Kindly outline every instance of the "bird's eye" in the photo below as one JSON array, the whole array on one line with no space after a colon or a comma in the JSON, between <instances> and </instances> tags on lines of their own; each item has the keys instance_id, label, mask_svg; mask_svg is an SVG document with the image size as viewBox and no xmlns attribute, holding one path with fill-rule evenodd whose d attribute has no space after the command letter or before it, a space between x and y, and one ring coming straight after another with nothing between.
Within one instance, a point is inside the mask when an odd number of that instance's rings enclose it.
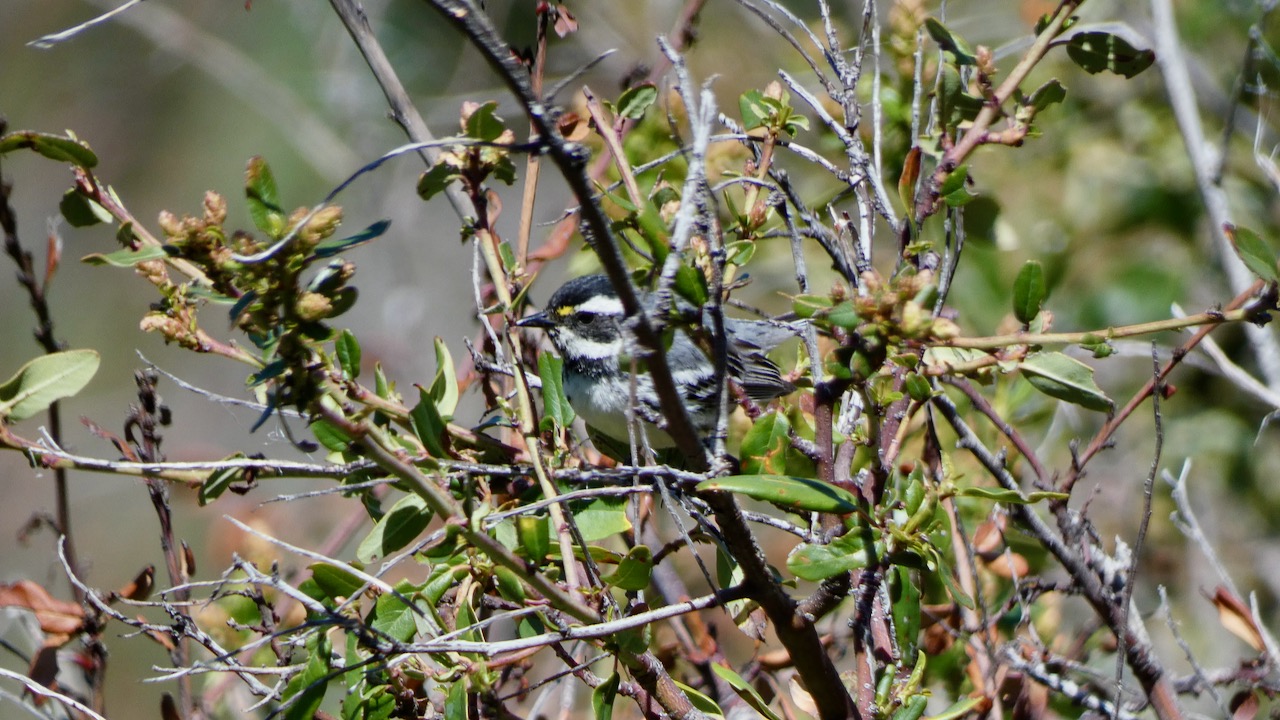
<instances>
[{"instance_id":1,"label":"bird's eye","mask_svg":"<svg viewBox=\"0 0 1280 720\"><path fill-rule=\"evenodd\" d=\"M576 319L581 323L587 325L593 324L598 319L599 315L598 313L586 311L580 311L575 314Z\"/></svg>"}]
</instances>

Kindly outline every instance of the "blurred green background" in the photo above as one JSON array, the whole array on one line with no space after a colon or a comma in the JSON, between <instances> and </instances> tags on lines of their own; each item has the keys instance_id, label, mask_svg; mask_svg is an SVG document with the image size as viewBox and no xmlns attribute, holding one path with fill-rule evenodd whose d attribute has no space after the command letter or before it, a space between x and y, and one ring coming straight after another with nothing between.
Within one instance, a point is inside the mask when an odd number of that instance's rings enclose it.
<instances>
[{"instance_id":1,"label":"blurred green background","mask_svg":"<svg viewBox=\"0 0 1280 720\"><path fill-rule=\"evenodd\" d=\"M355 169L405 141L368 71L328 4L305 0L237 2L147 2L50 50L29 48L27 42L86 20L114 5L100 0L5 0L0 5L0 112L14 129L73 131L92 146L102 161L98 171L144 224L163 210L196 214L206 189L228 196L232 226L250 226L241 201L245 162L255 154L270 161L287 207L313 205ZM1068 89L1067 100L1037 120L1042 134L1020 149L984 148L970 165L978 190L999 215L973 234L951 300L967 333L993 334L1007 315L1013 276L1025 260L1038 258L1049 271L1057 330L1087 329L1167 317L1174 301L1193 313L1230 300L1158 67L1132 79L1086 75L1056 52L1027 87L1057 76ZM246 369L172 348L136 328L152 297L150 287L124 270L87 267L78 258L115 248L112 230L58 225L58 201L71 180L68 169L25 152L3 159L24 244L41 259L51 224L64 240L64 260L50 292L57 337L70 346L99 348L104 365L88 390L65 406L65 445L78 453L111 457L115 452L76 421L81 415L117 432L131 401L140 352L159 366L213 392L242 397ZM359 328L366 362L379 361L402 387L431 379L433 335L443 336L459 355L462 338L475 334L470 247L458 241L457 219L441 199L424 205L413 191L420 163L406 156L359 180L340 199L352 231L384 217L393 220L388 235L353 253L362 300L345 323ZM1164 466L1176 472L1183 458L1193 458L1192 494L1243 590L1258 589L1267 608L1280 596L1280 491L1276 430L1257 431L1269 409L1210 372L1188 366L1173 376L1179 391L1165 406ZM424 2L367 2L372 26L435 133L452 134L462 101L497 99L509 119L518 114L489 71ZM77 473L71 477L73 526L90 585L117 588L149 562L162 567L155 516L138 481ZM550 76L556 80L606 49L619 50L583 78L603 97L616 97L623 75L660 57L652 38L670 29L684 3L571 2L582 31L553 43ZM786 44L735 2L709 1L688 59L696 79L712 77L720 106L735 116L738 94L774 80L779 67L807 79L807 67ZM288 541L313 542L342 516L337 504L319 500L259 507L270 496L316 485L270 482L247 497L227 495L200 511L190 490L173 487L179 534L195 546L202 578L218 573L236 545L222 514L252 519ZM1218 139L1260 3L1238 0L1185 0L1175 5L1209 136ZM4 452L0 461L0 581L25 577L65 590L48 531L19 544L17 533L33 514L53 512L52 474L32 471L22 457ZM220 407L162 381L160 389L175 415L163 446L170 459L209 459L239 451L287 457L293 451L272 422L249 436L250 411ZM1277 239L1276 188L1254 163L1251 144L1260 112L1264 155L1276 144L1269 113L1277 67L1264 58L1227 151L1227 188L1236 222ZM1142 410L1119 434L1116 447L1092 465L1085 485L1104 535L1133 535L1154 440L1150 413ZM1160 491L1138 602L1151 609L1155 582L1168 584L1191 614L1209 612L1199 594L1217 582L1167 520L1167 492ZM946 23L972 43L992 46L1004 70L1017 58L1045 1L949 3ZM1095 431L1100 418L1004 387L996 395L998 407L1016 407L1053 468L1068 467L1067 442ZM138 640L113 642L107 706L115 717L154 714L163 687L138 682L167 659L156 646ZM15 282L0 281L0 376L37 354L26 296ZM1150 375L1149 347L1141 342L1099 366L1099 382L1121 401ZM492 0L488 8L516 47L531 45L533 3ZM1151 32L1146 3L1088 2L1084 20L1127 22L1141 36ZM545 173L537 211L541 222L557 220L569 201L563 189ZM1213 335L1246 370L1255 367L1241 331L1229 328ZM830 184L787 157L806 191L820 195ZM1200 645L1206 663L1226 662L1244 647ZM505 234L514 238L519 187L506 190ZM842 28L860 26L858 3L836 3ZM1196 641L1214 637L1217 627L1183 628ZM788 2L806 20L817 16L811 2ZM830 150L816 130L799 141ZM19 429L33 437L40 421L32 418ZM893 242L876 240L884 257Z\"/></svg>"}]
</instances>

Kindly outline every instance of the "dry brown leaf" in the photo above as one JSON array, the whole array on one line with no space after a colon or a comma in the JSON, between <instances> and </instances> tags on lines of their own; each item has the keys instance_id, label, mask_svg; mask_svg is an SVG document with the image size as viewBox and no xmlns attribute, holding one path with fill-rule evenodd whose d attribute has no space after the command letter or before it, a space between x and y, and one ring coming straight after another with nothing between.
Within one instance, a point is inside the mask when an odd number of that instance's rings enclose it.
<instances>
[{"instance_id":1,"label":"dry brown leaf","mask_svg":"<svg viewBox=\"0 0 1280 720\"><path fill-rule=\"evenodd\" d=\"M155 569L154 565L149 565L140 571L138 575L129 583L119 589L116 595L130 600L139 601L146 600L154 588L154 579Z\"/></svg>"},{"instance_id":2,"label":"dry brown leaf","mask_svg":"<svg viewBox=\"0 0 1280 720\"><path fill-rule=\"evenodd\" d=\"M988 569L997 576L1008 579L1015 577L1022 579L1027 577L1029 573L1029 563L1021 554L1011 552L1007 552L997 556L986 563Z\"/></svg>"},{"instance_id":3,"label":"dry brown leaf","mask_svg":"<svg viewBox=\"0 0 1280 720\"><path fill-rule=\"evenodd\" d=\"M0 607L22 607L34 612L44 633L61 638L60 645L82 629L84 621L83 608L75 603L59 600L53 597L40 585L27 579L10 584L0 585Z\"/></svg>"},{"instance_id":4,"label":"dry brown leaf","mask_svg":"<svg viewBox=\"0 0 1280 720\"><path fill-rule=\"evenodd\" d=\"M1241 639L1249 645L1256 651L1261 652L1264 648L1264 642L1260 631L1254 622L1251 611L1241 600L1229 592L1226 588L1218 586L1211 600L1218 610L1220 623L1227 631Z\"/></svg>"}]
</instances>

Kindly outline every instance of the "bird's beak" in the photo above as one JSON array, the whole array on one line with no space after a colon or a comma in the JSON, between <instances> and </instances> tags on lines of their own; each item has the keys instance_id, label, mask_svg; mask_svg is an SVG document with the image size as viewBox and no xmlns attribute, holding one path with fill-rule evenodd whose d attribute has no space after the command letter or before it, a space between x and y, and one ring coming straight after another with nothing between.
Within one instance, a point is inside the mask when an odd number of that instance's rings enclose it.
<instances>
[{"instance_id":1,"label":"bird's beak","mask_svg":"<svg viewBox=\"0 0 1280 720\"><path fill-rule=\"evenodd\" d=\"M515 324L520 327L546 329L552 328L555 324L547 312L540 312L517 321Z\"/></svg>"}]
</instances>

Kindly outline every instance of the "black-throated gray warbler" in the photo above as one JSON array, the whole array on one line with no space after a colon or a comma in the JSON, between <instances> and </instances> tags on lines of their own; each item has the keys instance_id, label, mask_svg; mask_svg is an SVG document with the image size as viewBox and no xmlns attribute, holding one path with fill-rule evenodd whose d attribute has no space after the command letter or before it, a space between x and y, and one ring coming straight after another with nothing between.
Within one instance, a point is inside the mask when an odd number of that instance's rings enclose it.
<instances>
[{"instance_id":1,"label":"black-throated gray warbler","mask_svg":"<svg viewBox=\"0 0 1280 720\"><path fill-rule=\"evenodd\" d=\"M623 306L605 275L589 275L568 281L553 294L545 310L518 321L519 326L545 329L563 361L563 385L566 398L591 429L623 443L629 442L628 417L634 396L634 417L643 421L649 446L656 449L674 446L671 437L654 426L662 415L650 375L641 372L632 383L631 356L640 348L625 326ZM786 323L724 318L728 346L727 373L754 400L762 402L793 392L795 386L781 377L778 367L763 354L797 332ZM713 363L684 331L677 328L665 357L692 423L705 440L716 427L719 400Z\"/></svg>"}]
</instances>

